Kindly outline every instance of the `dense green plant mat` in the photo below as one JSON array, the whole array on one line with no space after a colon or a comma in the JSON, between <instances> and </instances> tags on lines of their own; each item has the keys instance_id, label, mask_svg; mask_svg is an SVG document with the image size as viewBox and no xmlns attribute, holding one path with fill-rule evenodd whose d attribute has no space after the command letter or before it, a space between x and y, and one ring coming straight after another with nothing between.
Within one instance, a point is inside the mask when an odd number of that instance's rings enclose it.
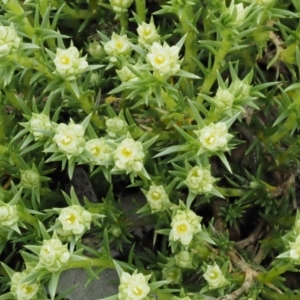
<instances>
[{"instance_id":1,"label":"dense green plant mat","mask_svg":"<svg viewBox=\"0 0 300 300\"><path fill-rule=\"evenodd\" d=\"M131 300L150 299L249 299L300 299L298 268L300 261L300 216L298 212L299 143L300 77L299 23L300 5L299 0L173 0L169 1L119 0L62 1L58 0L3 0L0 4L0 181L0 299L63 299L70 291L57 295L56 290L60 275L63 271L74 268L85 268L91 281L106 268L115 268L120 276L119 293L109 299ZM138 191L144 192L148 204L136 209L137 220L133 222L121 208L122 195ZM140 226L146 237L140 240L133 232ZM111 257L111 249L118 249L122 255L116 258ZM93 248L88 240L98 241Z\"/></svg>"}]
</instances>

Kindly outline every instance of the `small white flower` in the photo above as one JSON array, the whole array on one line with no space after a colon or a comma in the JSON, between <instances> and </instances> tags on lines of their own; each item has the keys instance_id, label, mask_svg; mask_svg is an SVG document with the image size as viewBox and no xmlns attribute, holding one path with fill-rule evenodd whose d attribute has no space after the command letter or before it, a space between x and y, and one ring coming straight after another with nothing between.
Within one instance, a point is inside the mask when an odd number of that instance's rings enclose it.
<instances>
[{"instance_id":1,"label":"small white flower","mask_svg":"<svg viewBox=\"0 0 300 300\"><path fill-rule=\"evenodd\" d=\"M0 226L9 227L11 227L17 224L19 219L18 213L16 205L12 205L3 203L0 203Z\"/></svg>"},{"instance_id":2,"label":"small white flower","mask_svg":"<svg viewBox=\"0 0 300 300\"><path fill-rule=\"evenodd\" d=\"M15 51L20 47L21 43L21 39L14 28L14 25L12 24L9 26L3 26L0 22L0 57L2 57L7 55Z\"/></svg>"},{"instance_id":3,"label":"small white flower","mask_svg":"<svg viewBox=\"0 0 300 300\"><path fill-rule=\"evenodd\" d=\"M138 36L139 34L138 42L142 45L146 47L148 47L154 43L155 42L159 41L160 37L157 33L154 23L150 23L148 24L144 22L142 22L142 24L137 28Z\"/></svg>"},{"instance_id":4,"label":"small white flower","mask_svg":"<svg viewBox=\"0 0 300 300\"><path fill-rule=\"evenodd\" d=\"M111 148L106 142L104 138L99 138L101 139L93 139L86 142L85 146L87 151L88 151L101 163L107 161L111 158L112 149Z\"/></svg>"},{"instance_id":5,"label":"small white flower","mask_svg":"<svg viewBox=\"0 0 300 300\"><path fill-rule=\"evenodd\" d=\"M201 146L207 150L214 152L219 151L228 151L227 142L234 136L230 134L228 134L227 127L226 123L222 122L215 123L217 124L212 123L195 132L197 135L199 139Z\"/></svg>"},{"instance_id":6,"label":"small white flower","mask_svg":"<svg viewBox=\"0 0 300 300\"><path fill-rule=\"evenodd\" d=\"M133 0L110 0L110 3L113 9L116 13L123 13L127 12L128 8L130 7L133 2Z\"/></svg>"},{"instance_id":7,"label":"small white flower","mask_svg":"<svg viewBox=\"0 0 300 300\"><path fill-rule=\"evenodd\" d=\"M189 245L193 238L194 234L195 234L201 231L201 226L200 222L202 218L198 216L193 212L191 210L181 211L183 210L178 210L172 220L171 226L172 228L170 234L169 239L173 241L180 241L182 245L186 246Z\"/></svg>"},{"instance_id":8,"label":"small white flower","mask_svg":"<svg viewBox=\"0 0 300 300\"><path fill-rule=\"evenodd\" d=\"M141 142L135 141L131 138L125 138L117 148L114 155L115 165L118 169L126 171L126 173L135 172L140 172L143 168L143 159L145 155L143 151L143 147Z\"/></svg>"},{"instance_id":9,"label":"small white flower","mask_svg":"<svg viewBox=\"0 0 300 300\"><path fill-rule=\"evenodd\" d=\"M57 51L56 56L54 60L54 65L55 63L57 73L59 74L67 80L70 81L76 80L77 77L81 74L85 72L88 66L88 64L85 57L80 58L79 56L79 52L77 48L72 46L65 50L58 48L57 47Z\"/></svg>"},{"instance_id":10,"label":"small white flower","mask_svg":"<svg viewBox=\"0 0 300 300\"><path fill-rule=\"evenodd\" d=\"M150 288L148 284L148 281L151 276L152 275L144 276L143 274L135 272L131 275L126 272L122 272L122 274L120 279L120 283L118 297L119 300L141 300L146 298L150 291Z\"/></svg>"},{"instance_id":11,"label":"small white flower","mask_svg":"<svg viewBox=\"0 0 300 300\"><path fill-rule=\"evenodd\" d=\"M125 66L121 69L116 71L119 77L122 82L128 82L137 81L138 79L138 77L126 66Z\"/></svg>"},{"instance_id":12,"label":"small white flower","mask_svg":"<svg viewBox=\"0 0 300 300\"><path fill-rule=\"evenodd\" d=\"M208 282L210 290L211 289L215 289L220 288L230 283L225 279L225 278L221 270L217 264L216 263L213 265L209 265L208 264L207 269L203 276L206 280Z\"/></svg>"},{"instance_id":13,"label":"small white flower","mask_svg":"<svg viewBox=\"0 0 300 300\"><path fill-rule=\"evenodd\" d=\"M22 187L27 188L36 188L40 186L40 175L35 171L31 169L29 170L21 170L21 183Z\"/></svg>"},{"instance_id":14,"label":"small white flower","mask_svg":"<svg viewBox=\"0 0 300 300\"><path fill-rule=\"evenodd\" d=\"M62 269L62 268L68 261L70 257L70 253L67 247L67 244L63 245L61 241L57 238L53 238L49 240L44 240L39 255L39 264L50 272L57 272Z\"/></svg>"},{"instance_id":15,"label":"small white flower","mask_svg":"<svg viewBox=\"0 0 300 300\"><path fill-rule=\"evenodd\" d=\"M124 120L118 117L112 117L114 118L107 119L105 123L107 127L106 132L107 130L108 135L113 138L119 137L126 134L127 132L128 125L127 124Z\"/></svg>"},{"instance_id":16,"label":"small white flower","mask_svg":"<svg viewBox=\"0 0 300 300\"><path fill-rule=\"evenodd\" d=\"M146 195L147 200L151 208L152 213L153 212L164 211L169 203L169 200L168 195L167 195L163 186L158 186L152 185Z\"/></svg>"},{"instance_id":17,"label":"small white flower","mask_svg":"<svg viewBox=\"0 0 300 300\"><path fill-rule=\"evenodd\" d=\"M210 171L206 169L204 169L198 166L194 166L189 172L187 178L184 182L188 187L191 193L195 194L199 194L208 193L212 191L215 180L211 175Z\"/></svg>"},{"instance_id":18,"label":"small white flower","mask_svg":"<svg viewBox=\"0 0 300 300\"><path fill-rule=\"evenodd\" d=\"M73 233L75 235L83 235L86 231L90 229L90 225L92 220L92 214L87 211L82 207L78 205L73 205L68 207L60 209L60 213L58 219L64 231Z\"/></svg>"},{"instance_id":19,"label":"small white flower","mask_svg":"<svg viewBox=\"0 0 300 300\"><path fill-rule=\"evenodd\" d=\"M226 89L219 88L215 96L215 105L221 110L226 111L224 110L229 110L232 108L235 98L233 94Z\"/></svg>"},{"instance_id":20,"label":"small white flower","mask_svg":"<svg viewBox=\"0 0 300 300\"><path fill-rule=\"evenodd\" d=\"M148 54L147 55L147 59L149 63L152 67L153 71L157 72L161 76L168 75L170 76L175 74L179 71L180 67L179 54L179 47L175 46L169 47L165 42L163 46L162 47L159 43L155 42L154 42L150 48L150 50Z\"/></svg>"},{"instance_id":21,"label":"small white flower","mask_svg":"<svg viewBox=\"0 0 300 300\"><path fill-rule=\"evenodd\" d=\"M83 152L85 144L84 135L84 130L82 126L83 125L75 124L72 120L69 125L64 124L62 123L57 126L55 137L54 135L53 140L56 144L58 148L61 152L66 154L68 158L69 158L80 155Z\"/></svg>"},{"instance_id":22,"label":"small white flower","mask_svg":"<svg viewBox=\"0 0 300 300\"><path fill-rule=\"evenodd\" d=\"M121 55L125 56L130 54L131 50L132 50L128 40L127 35L124 35L120 36L113 32L112 36L110 41L109 41L104 45L104 49L107 54L112 57L117 57Z\"/></svg>"},{"instance_id":23,"label":"small white flower","mask_svg":"<svg viewBox=\"0 0 300 300\"><path fill-rule=\"evenodd\" d=\"M31 270L26 270L21 273L22 272L18 272L14 273L11 279L11 291L14 296L19 300L28 300L35 299L39 289L39 285L36 283L30 284L22 282L30 273Z\"/></svg>"}]
</instances>

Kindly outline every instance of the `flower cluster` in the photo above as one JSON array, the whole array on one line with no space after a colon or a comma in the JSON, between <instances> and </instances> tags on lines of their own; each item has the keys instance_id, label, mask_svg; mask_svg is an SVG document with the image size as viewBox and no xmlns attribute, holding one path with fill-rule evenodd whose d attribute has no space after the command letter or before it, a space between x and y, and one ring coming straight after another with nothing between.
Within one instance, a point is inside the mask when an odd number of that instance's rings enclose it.
<instances>
[{"instance_id":1,"label":"flower cluster","mask_svg":"<svg viewBox=\"0 0 300 300\"><path fill-rule=\"evenodd\" d=\"M147 194L146 195L147 200L151 208L151 210L154 214L154 212L164 211L166 208L170 203L168 196L165 191L164 187L162 185L158 186L154 185L151 185L149 190Z\"/></svg>"},{"instance_id":2,"label":"flower cluster","mask_svg":"<svg viewBox=\"0 0 300 300\"><path fill-rule=\"evenodd\" d=\"M53 238L49 240L44 240L40 250L39 257L39 266L45 268L50 272L57 272L59 271L65 266L69 259L71 255L67 247L67 244L63 245L61 241L57 238Z\"/></svg>"},{"instance_id":3,"label":"flower cluster","mask_svg":"<svg viewBox=\"0 0 300 300\"><path fill-rule=\"evenodd\" d=\"M186 179L184 182L188 187L191 193L196 194L202 194L209 193L211 192L213 188L213 184L216 180L216 179L212 177L210 171L204 168L198 167L200 166L195 166L190 170Z\"/></svg>"},{"instance_id":4,"label":"flower cluster","mask_svg":"<svg viewBox=\"0 0 300 300\"><path fill-rule=\"evenodd\" d=\"M202 218L196 215L193 211L189 210L177 210L176 214L172 219L171 226L172 228L170 233L169 238L172 241L180 241L181 245L188 246L192 240L194 235L201 231L201 226L200 221L201 223Z\"/></svg>"},{"instance_id":5,"label":"flower cluster","mask_svg":"<svg viewBox=\"0 0 300 300\"><path fill-rule=\"evenodd\" d=\"M77 48L72 46L67 49L63 49L57 48L57 51L56 56L54 60L54 63L56 67L56 72L62 76L65 80L70 81L77 79L77 77L86 71L88 67L88 64L85 57L80 58L79 56L79 52Z\"/></svg>"},{"instance_id":6,"label":"flower cluster","mask_svg":"<svg viewBox=\"0 0 300 300\"><path fill-rule=\"evenodd\" d=\"M56 133L53 138L53 140L57 146L59 151L63 153L69 158L78 156L83 152L85 145L84 134L84 130L82 125L78 124L75 124L71 119L71 122L67 125L63 123L59 124L56 129Z\"/></svg>"},{"instance_id":7,"label":"flower cluster","mask_svg":"<svg viewBox=\"0 0 300 300\"><path fill-rule=\"evenodd\" d=\"M154 73L156 73L160 76L171 76L175 74L180 70L180 66L179 55L180 48L176 46L171 47L164 42L163 46L156 42L154 42L150 48L149 52L147 55L147 59L150 65L153 69Z\"/></svg>"},{"instance_id":8,"label":"flower cluster","mask_svg":"<svg viewBox=\"0 0 300 300\"><path fill-rule=\"evenodd\" d=\"M219 88L215 96L215 102L214 102L217 108L221 111L226 111L231 110L232 107L235 100L235 96L229 91L226 89Z\"/></svg>"},{"instance_id":9,"label":"flower cluster","mask_svg":"<svg viewBox=\"0 0 300 300\"><path fill-rule=\"evenodd\" d=\"M10 26L3 26L0 22L0 57L3 57L19 49L19 48L21 44L21 39L18 35L12 23Z\"/></svg>"},{"instance_id":10,"label":"flower cluster","mask_svg":"<svg viewBox=\"0 0 300 300\"><path fill-rule=\"evenodd\" d=\"M117 169L126 171L126 173L134 172L138 172L142 171L143 167L143 159L145 155L143 150L143 146L141 142L137 141L135 141L131 138L125 138L120 144L117 148L114 154L114 157L115 165Z\"/></svg>"},{"instance_id":11,"label":"flower cluster","mask_svg":"<svg viewBox=\"0 0 300 300\"><path fill-rule=\"evenodd\" d=\"M146 298L150 291L150 288L148 284L148 280L150 279L151 275L145 276L143 274L135 272L131 275L126 272L122 272L122 274L120 280L118 299L121 300L141 300Z\"/></svg>"},{"instance_id":12,"label":"flower cluster","mask_svg":"<svg viewBox=\"0 0 300 300\"><path fill-rule=\"evenodd\" d=\"M38 172L32 169L28 170L21 170L21 186L25 188L30 188L28 189L36 188L40 186L40 176Z\"/></svg>"}]
</instances>

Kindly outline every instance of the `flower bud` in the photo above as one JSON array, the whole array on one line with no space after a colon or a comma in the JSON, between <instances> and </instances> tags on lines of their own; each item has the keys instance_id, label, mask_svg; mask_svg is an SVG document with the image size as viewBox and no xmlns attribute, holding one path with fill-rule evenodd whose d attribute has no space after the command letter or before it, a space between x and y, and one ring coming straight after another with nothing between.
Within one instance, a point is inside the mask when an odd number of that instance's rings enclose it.
<instances>
[{"instance_id":1,"label":"flower bud","mask_svg":"<svg viewBox=\"0 0 300 300\"><path fill-rule=\"evenodd\" d=\"M32 113L32 116L28 123L28 129L32 135L33 135L36 141L44 138L44 134L39 130L51 130L53 127L51 122L48 116L42 113L38 114L34 113Z\"/></svg>"},{"instance_id":2,"label":"flower bud","mask_svg":"<svg viewBox=\"0 0 300 300\"><path fill-rule=\"evenodd\" d=\"M92 58L97 59L98 59L102 58L105 53L103 48L99 42L95 40L92 41L94 42L90 42L87 50L92 57Z\"/></svg>"},{"instance_id":3,"label":"flower bud","mask_svg":"<svg viewBox=\"0 0 300 300\"><path fill-rule=\"evenodd\" d=\"M230 283L225 279L225 278L221 270L217 264L215 263L213 266L208 264L207 269L203 276L206 280L208 282L209 288L210 289L215 289L220 288Z\"/></svg>"},{"instance_id":4,"label":"flower bud","mask_svg":"<svg viewBox=\"0 0 300 300\"><path fill-rule=\"evenodd\" d=\"M213 188L213 183L215 182L215 178L212 177L210 171L206 169L204 169L198 166L196 166L190 170L186 179L184 182L188 187L191 193L196 194L203 194L211 192Z\"/></svg>"},{"instance_id":5,"label":"flower bud","mask_svg":"<svg viewBox=\"0 0 300 300\"><path fill-rule=\"evenodd\" d=\"M146 195L147 200L151 208L152 213L153 212L164 211L167 205L168 206L169 204L169 200L168 195L167 195L163 186L156 186L152 185Z\"/></svg>"},{"instance_id":6,"label":"flower bud","mask_svg":"<svg viewBox=\"0 0 300 300\"><path fill-rule=\"evenodd\" d=\"M127 124L124 120L118 117L113 117L115 118L107 119L105 123L107 127L106 132L107 130L108 135L113 138L119 137L126 134L127 132L128 125Z\"/></svg>"},{"instance_id":7,"label":"flower bud","mask_svg":"<svg viewBox=\"0 0 300 300\"><path fill-rule=\"evenodd\" d=\"M15 272L12 277L11 280L11 292L17 300L30 300L37 299L36 297L40 287L39 284L35 283L29 284L27 282L23 282L26 277L33 271L28 269L22 272Z\"/></svg>"},{"instance_id":8,"label":"flower bud","mask_svg":"<svg viewBox=\"0 0 300 300\"><path fill-rule=\"evenodd\" d=\"M133 2L133 0L110 0L110 3L113 9L116 13L126 13L128 9L131 5Z\"/></svg>"},{"instance_id":9,"label":"flower bud","mask_svg":"<svg viewBox=\"0 0 300 300\"><path fill-rule=\"evenodd\" d=\"M233 81L228 90L230 92L235 96L236 100L242 100L245 98L249 97L251 88L251 86L239 80L234 80L236 81Z\"/></svg>"},{"instance_id":10,"label":"flower bud","mask_svg":"<svg viewBox=\"0 0 300 300\"><path fill-rule=\"evenodd\" d=\"M29 169L31 170L21 170L21 186L25 188L36 188L40 186L40 176L35 170Z\"/></svg>"},{"instance_id":11,"label":"flower bud","mask_svg":"<svg viewBox=\"0 0 300 300\"><path fill-rule=\"evenodd\" d=\"M300 236L299 234L296 238L295 242L290 242L290 250L289 255L291 259L296 261L299 265L300 261Z\"/></svg>"},{"instance_id":12,"label":"flower bud","mask_svg":"<svg viewBox=\"0 0 300 300\"><path fill-rule=\"evenodd\" d=\"M120 280L119 290L118 297L119 300L137 300L146 299L146 298L150 291L150 288L148 284L148 281L151 275L145 276L143 274L135 272L131 275L126 272L122 272L122 274Z\"/></svg>"},{"instance_id":13,"label":"flower bud","mask_svg":"<svg viewBox=\"0 0 300 300\"><path fill-rule=\"evenodd\" d=\"M128 82L137 81L138 79L138 77L126 66L125 66L121 69L116 71L119 77L122 82Z\"/></svg>"},{"instance_id":14,"label":"flower bud","mask_svg":"<svg viewBox=\"0 0 300 300\"><path fill-rule=\"evenodd\" d=\"M10 227L9 228L17 224L19 219L19 218L16 205L12 205L3 203L0 202L0 226L6 227Z\"/></svg>"},{"instance_id":15,"label":"flower bud","mask_svg":"<svg viewBox=\"0 0 300 300\"><path fill-rule=\"evenodd\" d=\"M142 143L138 141L134 141L134 140L130 138L125 138L121 143L116 150L114 156L115 164L116 168L122 170L126 171L127 174L131 172L138 172L142 171L143 167L143 159L145 155L143 149Z\"/></svg>"},{"instance_id":16,"label":"flower bud","mask_svg":"<svg viewBox=\"0 0 300 300\"><path fill-rule=\"evenodd\" d=\"M167 281L168 284L173 284L180 283L182 279L182 273L181 268L180 268L171 261L169 261L165 266L162 271L163 279Z\"/></svg>"},{"instance_id":17,"label":"flower bud","mask_svg":"<svg viewBox=\"0 0 300 300\"><path fill-rule=\"evenodd\" d=\"M63 245L61 241L57 238L53 238L49 240L44 240L39 255L39 264L50 272L57 272L61 270L63 266L67 263L70 257L70 253L67 247L67 244Z\"/></svg>"},{"instance_id":18,"label":"flower bud","mask_svg":"<svg viewBox=\"0 0 300 300\"><path fill-rule=\"evenodd\" d=\"M89 228L90 230L90 226L92 219L92 215L82 207L78 205L73 205L68 207L60 209L60 214L58 218L58 220L62 226L62 227L64 231L73 233L75 235L83 235Z\"/></svg>"},{"instance_id":19,"label":"flower bud","mask_svg":"<svg viewBox=\"0 0 300 300\"><path fill-rule=\"evenodd\" d=\"M3 26L0 22L0 57L3 57L15 51L20 47L21 43L21 38L18 36L13 24L9 26Z\"/></svg>"},{"instance_id":20,"label":"flower bud","mask_svg":"<svg viewBox=\"0 0 300 300\"><path fill-rule=\"evenodd\" d=\"M192 256L190 252L188 251L183 251L185 250L181 251L177 254L174 256L175 262L177 265L178 266L181 268L193 269L194 268L192 262Z\"/></svg>"},{"instance_id":21,"label":"flower bud","mask_svg":"<svg viewBox=\"0 0 300 300\"><path fill-rule=\"evenodd\" d=\"M114 237L119 237L122 233L122 231L120 227L116 226L112 226L110 229L110 231Z\"/></svg>"},{"instance_id":22,"label":"flower bud","mask_svg":"<svg viewBox=\"0 0 300 300\"><path fill-rule=\"evenodd\" d=\"M229 90L219 88L217 91L215 98L215 103L216 107L223 111L229 110L232 108L235 98L233 94L228 91Z\"/></svg>"},{"instance_id":23,"label":"flower bud","mask_svg":"<svg viewBox=\"0 0 300 300\"><path fill-rule=\"evenodd\" d=\"M239 3L235 5L230 5L229 10L230 15L231 13L232 19L232 24L237 27L241 27L243 25L248 13L248 8L245 9L243 3ZM232 3L234 3L233 1Z\"/></svg>"},{"instance_id":24,"label":"flower bud","mask_svg":"<svg viewBox=\"0 0 300 300\"><path fill-rule=\"evenodd\" d=\"M65 50L63 49L57 48L57 51L56 56L54 60L54 63L56 67L56 72L61 75L64 79L68 81L72 81L76 80L78 76L85 72L88 67L88 63L86 61L86 57L79 58L79 52L77 48L72 46Z\"/></svg>"}]
</instances>

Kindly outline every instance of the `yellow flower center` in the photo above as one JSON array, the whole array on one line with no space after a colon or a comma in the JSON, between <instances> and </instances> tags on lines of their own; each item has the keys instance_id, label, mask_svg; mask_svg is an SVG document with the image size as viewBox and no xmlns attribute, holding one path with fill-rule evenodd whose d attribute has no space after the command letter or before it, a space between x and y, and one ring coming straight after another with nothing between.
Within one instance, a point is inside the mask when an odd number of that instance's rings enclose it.
<instances>
[{"instance_id":1,"label":"yellow flower center","mask_svg":"<svg viewBox=\"0 0 300 300\"><path fill-rule=\"evenodd\" d=\"M215 272L211 272L209 275L211 279L214 279L218 277L218 274Z\"/></svg>"},{"instance_id":2,"label":"yellow flower center","mask_svg":"<svg viewBox=\"0 0 300 300\"><path fill-rule=\"evenodd\" d=\"M155 57L155 61L157 64L161 64L165 61L165 57L163 55L159 55Z\"/></svg>"},{"instance_id":3,"label":"yellow flower center","mask_svg":"<svg viewBox=\"0 0 300 300\"><path fill-rule=\"evenodd\" d=\"M206 143L209 144L213 144L215 140L215 137L211 134L207 134L207 136L205 138Z\"/></svg>"},{"instance_id":4,"label":"yellow flower center","mask_svg":"<svg viewBox=\"0 0 300 300\"><path fill-rule=\"evenodd\" d=\"M137 287L134 287L133 290L132 290L135 295L138 296L142 295L142 291L143 292L141 288Z\"/></svg>"},{"instance_id":5,"label":"yellow flower center","mask_svg":"<svg viewBox=\"0 0 300 300\"><path fill-rule=\"evenodd\" d=\"M66 219L71 223L74 223L76 220L76 216L73 214L69 214L71 215L68 215Z\"/></svg>"},{"instance_id":6,"label":"yellow flower center","mask_svg":"<svg viewBox=\"0 0 300 300\"><path fill-rule=\"evenodd\" d=\"M153 192L152 194L152 198L155 200L159 200L160 198L160 193L156 192Z\"/></svg>"},{"instance_id":7,"label":"yellow flower center","mask_svg":"<svg viewBox=\"0 0 300 300\"><path fill-rule=\"evenodd\" d=\"M31 294L33 291L33 287L32 286L28 286L25 284L23 284L22 287L22 291L26 294Z\"/></svg>"},{"instance_id":8,"label":"yellow flower center","mask_svg":"<svg viewBox=\"0 0 300 300\"><path fill-rule=\"evenodd\" d=\"M121 49L123 47L123 43L120 41L118 41L118 43L117 41L115 45L117 49Z\"/></svg>"},{"instance_id":9,"label":"yellow flower center","mask_svg":"<svg viewBox=\"0 0 300 300\"><path fill-rule=\"evenodd\" d=\"M131 156L132 152L127 148L123 148L122 150L122 154L126 157L127 157Z\"/></svg>"},{"instance_id":10,"label":"yellow flower center","mask_svg":"<svg viewBox=\"0 0 300 300\"><path fill-rule=\"evenodd\" d=\"M177 226L177 231L180 233L185 233L188 229L186 224L181 224Z\"/></svg>"},{"instance_id":11,"label":"yellow flower center","mask_svg":"<svg viewBox=\"0 0 300 300\"><path fill-rule=\"evenodd\" d=\"M100 152L101 151L100 147L94 147L91 151L91 153L95 156L97 156Z\"/></svg>"},{"instance_id":12,"label":"yellow flower center","mask_svg":"<svg viewBox=\"0 0 300 300\"><path fill-rule=\"evenodd\" d=\"M60 60L61 64L62 64L66 65L70 63L70 58L66 55L65 55L61 57Z\"/></svg>"},{"instance_id":13,"label":"yellow flower center","mask_svg":"<svg viewBox=\"0 0 300 300\"><path fill-rule=\"evenodd\" d=\"M71 142L71 138L67 136L64 136L62 139L62 143L66 145L70 143Z\"/></svg>"},{"instance_id":14,"label":"yellow flower center","mask_svg":"<svg viewBox=\"0 0 300 300\"><path fill-rule=\"evenodd\" d=\"M151 33L151 29L149 25L148 28L147 26L144 32L145 35L149 35Z\"/></svg>"}]
</instances>

